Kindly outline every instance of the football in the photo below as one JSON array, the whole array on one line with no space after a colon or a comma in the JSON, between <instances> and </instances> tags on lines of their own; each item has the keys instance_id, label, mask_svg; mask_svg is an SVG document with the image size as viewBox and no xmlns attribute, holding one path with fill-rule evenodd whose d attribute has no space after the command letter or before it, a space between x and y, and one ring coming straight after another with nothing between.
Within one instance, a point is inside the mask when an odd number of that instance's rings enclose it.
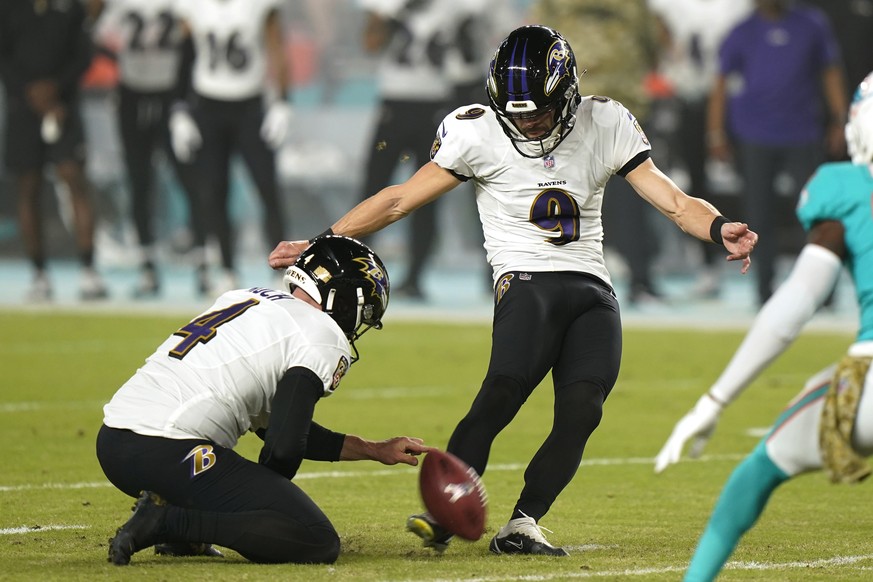
<instances>
[{"instance_id":1,"label":"football","mask_svg":"<svg viewBox=\"0 0 873 582\"><path fill-rule=\"evenodd\" d=\"M480 539L484 532L486 519L487 503L487 494L477 472L459 458L448 452L437 450L430 450L424 458L419 475L420 493L425 507L440 525L458 537L472 541Z\"/></svg>"}]
</instances>

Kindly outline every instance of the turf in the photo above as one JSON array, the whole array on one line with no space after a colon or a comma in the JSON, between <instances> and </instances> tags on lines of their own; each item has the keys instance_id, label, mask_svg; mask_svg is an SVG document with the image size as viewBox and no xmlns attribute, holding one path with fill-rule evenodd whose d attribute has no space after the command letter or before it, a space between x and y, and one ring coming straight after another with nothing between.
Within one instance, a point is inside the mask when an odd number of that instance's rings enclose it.
<instances>
[{"instance_id":1,"label":"turf","mask_svg":"<svg viewBox=\"0 0 873 582\"><path fill-rule=\"evenodd\" d=\"M496 441L484 480L490 498L488 531L479 543L455 542L444 556L435 556L402 528L407 515L420 510L416 469L367 463L304 463L297 481L333 519L343 542L341 559L332 566L252 565L229 549L224 560L157 557L149 550L136 554L128 568L107 564L107 540L127 518L133 501L108 485L94 456L94 440L102 419L102 405L166 335L187 320L183 317L0 311L0 437L4 446L0 474L0 580L272 580L276 579L337 580L678 580L723 483L735 464L758 440L748 432L767 426L810 374L839 358L852 338L848 333L807 333L726 412L702 460L685 461L656 477L651 462L675 422L718 374L741 339L741 332L629 329L625 333L624 363L617 386L607 402L603 422L590 440L580 471L541 524L554 531L547 537L572 552L566 559L493 556L487 550L487 541L507 518L522 483L524 466L550 427L551 387L546 381ZM490 326L397 322L360 340L362 356L336 394L318 406L315 419L330 428L378 439L405 433L444 448L456 421L467 410L487 365ZM864 486L832 486L818 473L800 478L779 489L756 528L743 540L721 580L855 580L865 578L873 565L868 538L873 516L860 509ZM250 458L257 458L258 438L246 435L238 450Z\"/></svg>"}]
</instances>

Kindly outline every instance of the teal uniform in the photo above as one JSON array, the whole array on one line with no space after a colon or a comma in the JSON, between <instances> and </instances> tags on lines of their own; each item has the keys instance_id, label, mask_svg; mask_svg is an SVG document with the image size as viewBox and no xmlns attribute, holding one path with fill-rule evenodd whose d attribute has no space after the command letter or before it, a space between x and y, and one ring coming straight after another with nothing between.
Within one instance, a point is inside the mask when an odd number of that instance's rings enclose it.
<instances>
[{"instance_id":1,"label":"teal uniform","mask_svg":"<svg viewBox=\"0 0 873 582\"><path fill-rule=\"evenodd\" d=\"M822 468L819 440L819 427L825 394L829 389L835 368L834 364L810 378L801 392L780 415L769 432L747 458L737 466L725 485L685 575L685 582L713 581L742 537L756 522L774 490L793 476ZM821 165L801 193L796 214L807 233L819 222L836 219L844 225L847 257L844 263L852 276L860 309L857 342L873 340L873 181L872 166L841 162ZM860 453L867 455L873 452L873 431L865 429L873 415L873 399L862 397L858 410L854 445ZM867 387L871 381L867 374Z\"/></svg>"},{"instance_id":2,"label":"teal uniform","mask_svg":"<svg viewBox=\"0 0 873 582\"><path fill-rule=\"evenodd\" d=\"M845 230L845 240L848 251L846 265L853 279L860 310L860 326L857 341L873 340L873 176L871 166L859 165L848 162L822 164L808 183L799 200L797 211L797 216L805 230L809 231L815 223L825 220L837 220L843 223Z\"/></svg>"}]
</instances>

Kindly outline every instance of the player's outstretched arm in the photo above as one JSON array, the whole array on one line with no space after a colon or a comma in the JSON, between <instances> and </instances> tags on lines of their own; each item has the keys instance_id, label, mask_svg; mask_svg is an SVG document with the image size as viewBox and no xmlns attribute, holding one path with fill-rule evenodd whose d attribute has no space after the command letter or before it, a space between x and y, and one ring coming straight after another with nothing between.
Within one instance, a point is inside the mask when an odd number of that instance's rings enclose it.
<instances>
[{"instance_id":1,"label":"player's outstretched arm","mask_svg":"<svg viewBox=\"0 0 873 582\"><path fill-rule=\"evenodd\" d=\"M840 274L842 263L837 245L842 238L841 224L830 221L819 225L811 232L810 240L817 244L807 244L801 252L789 276L761 309L746 336L726 367L707 394L701 397L696 406L679 421L655 461L655 472L659 473L671 464L678 462L685 444L693 438L694 442L688 455L692 457L699 456L716 426L722 409L739 396L746 387L774 360L789 347L805 325L827 298ZM834 231L833 237L837 242L831 244L820 237L827 230Z\"/></svg>"},{"instance_id":2,"label":"player's outstretched arm","mask_svg":"<svg viewBox=\"0 0 873 582\"><path fill-rule=\"evenodd\" d=\"M400 463L416 466L419 462L417 456L429 451L433 448L423 444L423 440L419 438L400 436L381 441L372 441L353 435L346 435L341 454L339 460L372 460L388 465L394 465Z\"/></svg>"},{"instance_id":3,"label":"player's outstretched arm","mask_svg":"<svg viewBox=\"0 0 873 582\"><path fill-rule=\"evenodd\" d=\"M648 159L630 172L626 178L640 195L685 232L701 240L723 244L729 253L727 261L742 261L741 273L745 274L751 266L751 253L759 237L744 223L730 221L721 216L717 209L707 201L687 195L668 177L656 167L652 160Z\"/></svg>"},{"instance_id":4,"label":"player's outstretched arm","mask_svg":"<svg viewBox=\"0 0 873 582\"><path fill-rule=\"evenodd\" d=\"M359 238L378 231L403 218L418 208L436 199L461 183L452 173L429 161L404 183L387 187L361 202L340 219L329 230L335 234ZM301 252L308 246L309 241L281 241L267 259L272 269L280 269L292 265Z\"/></svg>"}]
</instances>

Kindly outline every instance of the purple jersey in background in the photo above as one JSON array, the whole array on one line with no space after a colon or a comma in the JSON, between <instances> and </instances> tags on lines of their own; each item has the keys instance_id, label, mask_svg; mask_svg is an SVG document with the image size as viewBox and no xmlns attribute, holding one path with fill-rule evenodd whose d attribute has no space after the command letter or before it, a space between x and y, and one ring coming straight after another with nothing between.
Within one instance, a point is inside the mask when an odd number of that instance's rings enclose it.
<instances>
[{"instance_id":1,"label":"purple jersey in background","mask_svg":"<svg viewBox=\"0 0 873 582\"><path fill-rule=\"evenodd\" d=\"M841 59L837 41L825 16L815 8L794 7L781 19L774 21L763 18L757 12L736 26L728 35L720 49L720 70L727 78L740 77L735 90L730 83L729 120L731 132L743 141L766 145L806 144L822 140L824 126L821 90L821 71Z\"/></svg>"}]
</instances>

